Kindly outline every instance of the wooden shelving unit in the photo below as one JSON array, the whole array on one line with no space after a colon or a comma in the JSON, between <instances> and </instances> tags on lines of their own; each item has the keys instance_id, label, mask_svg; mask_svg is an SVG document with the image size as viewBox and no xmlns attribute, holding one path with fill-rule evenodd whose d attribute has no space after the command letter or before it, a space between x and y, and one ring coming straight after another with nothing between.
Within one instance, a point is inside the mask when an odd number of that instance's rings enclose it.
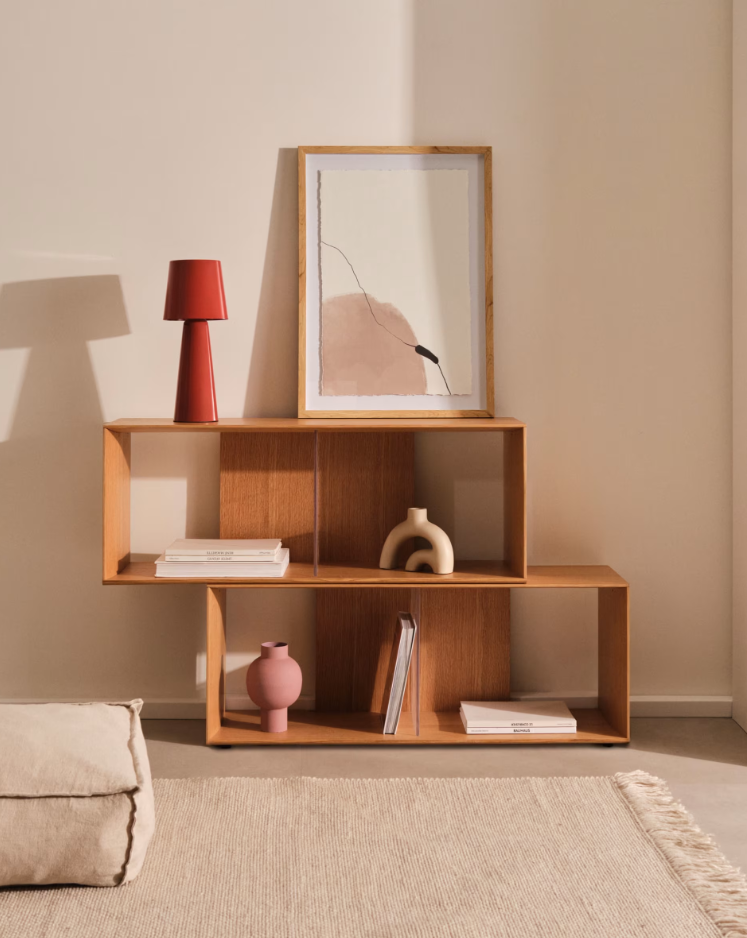
<instances>
[{"instance_id":1,"label":"wooden shelving unit","mask_svg":"<svg viewBox=\"0 0 747 938\"><path fill-rule=\"evenodd\" d=\"M364 744L391 745L413 744L622 743L629 741L628 584L607 566L526 566L526 426L514 419L283 419L234 418L209 424L175 424L169 419L119 420L104 426L104 493L103 582L108 585L205 585L207 614L207 743L212 744ZM220 537L281 537L294 559L283 579L156 579L154 564L130 561L130 451L131 433L211 432L220 434ZM510 594L512 588L581 588L599 591L599 709L575 711L580 731L574 735L487 737L465 735L457 714L460 699L504 699L509 696ZM443 432L498 432L503 434L504 528L502 561L463 560L450 576L379 570L378 557L385 536L414 503L414 433ZM317 642L316 711L293 711L286 734L266 734L259 731L257 712L230 712L225 709L226 598L230 588L317 589ZM413 610L420 622L419 691L416 714L404 713L397 735L383 736L381 717L383 688L397 610Z\"/></svg>"}]
</instances>

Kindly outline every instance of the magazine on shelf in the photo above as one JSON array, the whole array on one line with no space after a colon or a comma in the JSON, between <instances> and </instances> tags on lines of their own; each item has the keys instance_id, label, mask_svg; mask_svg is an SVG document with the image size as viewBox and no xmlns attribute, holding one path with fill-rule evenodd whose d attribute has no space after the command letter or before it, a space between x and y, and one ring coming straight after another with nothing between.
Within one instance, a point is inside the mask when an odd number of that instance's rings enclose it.
<instances>
[{"instance_id":1,"label":"magazine on shelf","mask_svg":"<svg viewBox=\"0 0 747 938\"><path fill-rule=\"evenodd\" d=\"M384 693L385 716L383 734L395 734L399 724L416 635L417 626L410 613L399 613Z\"/></svg>"},{"instance_id":2,"label":"magazine on shelf","mask_svg":"<svg viewBox=\"0 0 747 938\"><path fill-rule=\"evenodd\" d=\"M550 701L538 701L462 701L460 711L465 727L469 731L497 731L532 730L538 732L546 732L554 729L559 732L572 733L576 731L576 720L564 702L560 700Z\"/></svg>"}]
</instances>

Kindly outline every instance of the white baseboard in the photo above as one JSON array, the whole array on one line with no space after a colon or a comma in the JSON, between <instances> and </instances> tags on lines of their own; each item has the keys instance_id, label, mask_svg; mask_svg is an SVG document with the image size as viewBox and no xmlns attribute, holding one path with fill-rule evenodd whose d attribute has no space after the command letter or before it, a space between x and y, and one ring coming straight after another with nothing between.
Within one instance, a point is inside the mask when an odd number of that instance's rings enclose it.
<instances>
[{"instance_id":1,"label":"white baseboard","mask_svg":"<svg viewBox=\"0 0 747 938\"><path fill-rule=\"evenodd\" d=\"M631 716L636 717L713 717L730 718L732 714L732 696L698 696L631 696Z\"/></svg>"},{"instance_id":2,"label":"white baseboard","mask_svg":"<svg viewBox=\"0 0 747 938\"><path fill-rule=\"evenodd\" d=\"M595 709L598 705L598 699L596 695L592 695L579 692L543 692L513 691L510 696L512 700L525 701L563 700L570 709Z\"/></svg>"},{"instance_id":3,"label":"white baseboard","mask_svg":"<svg viewBox=\"0 0 747 938\"><path fill-rule=\"evenodd\" d=\"M145 719L189 719L204 720L206 716L206 704L204 700L184 699L150 699L144 701L141 717Z\"/></svg>"},{"instance_id":4,"label":"white baseboard","mask_svg":"<svg viewBox=\"0 0 747 938\"><path fill-rule=\"evenodd\" d=\"M703 696L691 695L681 696L644 695L631 697L631 717L713 717L730 718L732 714L732 698L728 696ZM597 708L599 699L593 695L576 692L512 692L511 698L518 700L536 700L563 699L571 709Z\"/></svg>"},{"instance_id":5,"label":"white baseboard","mask_svg":"<svg viewBox=\"0 0 747 938\"><path fill-rule=\"evenodd\" d=\"M732 698L728 696L657 696L631 696L631 717L711 717L730 718L732 714ZM192 699L166 699L152 698L145 700L141 716L145 719L205 719L205 701ZM512 692L511 699L520 700L534 700L563 699L572 709L596 708L598 704L597 696L582 693L522 692ZM1 699L0 704L36 704L49 702L64 703L86 703L90 700L66 698L57 700L41 699ZM246 710L257 709L247 695L229 696L226 701L227 708L233 710ZM292 709L314 710L314 695L302 695Z\"/></svg>"}]
</instances>

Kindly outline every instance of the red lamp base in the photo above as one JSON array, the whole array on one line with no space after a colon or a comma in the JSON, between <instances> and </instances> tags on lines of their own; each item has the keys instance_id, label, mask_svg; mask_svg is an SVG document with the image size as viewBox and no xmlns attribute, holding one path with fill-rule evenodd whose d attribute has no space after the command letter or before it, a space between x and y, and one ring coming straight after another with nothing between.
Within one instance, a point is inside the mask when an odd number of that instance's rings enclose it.
<instances>
[{"instance_id":1,"label":"red lamp base","mask_svg":"<svg viewBox=\"0 0 747 938\"><path fill-rule=\"evenodd\" d=\"M196 423L216 422L218 418L208 322L203 320L184 320L174 422Z\"/></svg>"}]
</instances>

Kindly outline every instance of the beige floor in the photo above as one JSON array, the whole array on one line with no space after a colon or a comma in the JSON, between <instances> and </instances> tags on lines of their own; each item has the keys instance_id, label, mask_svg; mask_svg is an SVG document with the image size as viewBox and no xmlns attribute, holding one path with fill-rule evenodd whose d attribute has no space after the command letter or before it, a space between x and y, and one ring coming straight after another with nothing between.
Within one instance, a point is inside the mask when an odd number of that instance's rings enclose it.
<instances>
[{"instance_id":1,"label":"beige floor","mask_svg":"<svg viewBox=\"0 0 747 938\"><path fill-rule=\"evenodd\" d=\"M596 746L396 747L234 747L225 751L205 747L203 721L147 720L143 723L154 777L165 778L246 776L273 777L300 775L327 777L394 777L417 776L472 777L604 775L641 769L665 779L676 797L683 801L703 829L713 835L731 862L747 871L747 734L730 719L634 719L631 745L609 748Z\"/></svg>"}]
</instances>

